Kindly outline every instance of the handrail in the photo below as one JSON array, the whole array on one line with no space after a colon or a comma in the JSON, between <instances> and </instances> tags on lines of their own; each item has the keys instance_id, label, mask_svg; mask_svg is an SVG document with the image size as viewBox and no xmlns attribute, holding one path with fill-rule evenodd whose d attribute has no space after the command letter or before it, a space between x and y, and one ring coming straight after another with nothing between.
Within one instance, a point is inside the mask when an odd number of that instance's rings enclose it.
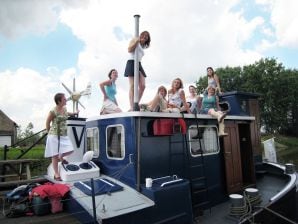
<instances>
[{"instance_id":1,"label":"handrail","mask_svg":"<svg viewBox=\"0 0 298 224\"><path fill-rule=\"evenodd\" d=\"M44 135L39 138L36 142L31 145L33 146L31 146L20 155L15 159L20 159L22 157L36 145L44 138L48 135L47 134L46 132Z\"/></svg>"},{"instance_id":2,"label":"handrail","mask_svg":"<svg viewBox=\"0 0 298 224\"><path fill-rule=\"evenodd\" d=\"M47 129L44 129L16 143L11 146L9 146L5 145L4 148L3 152L4 154L3 160L7 160L7 152L9 148L12 148L29 139L45 131ZM36 145L44 138L47 136L47 133L46 133L43 135L38 139L28 148L18 156L15 159L17 160L21 158ZM16 172L17 172L11 164L4 164L2 168L2 170L1 175L4 176L6 172L6 170L5 166L9 166ZM1 182L5 181L4 180L4 178L1 178Z\"/></svg>"},{"instance_id":3,"label":"handrail","mask_svg":"<svg viewBox=\"0 0 298 224\"><path fill-rule=\"evenodd\" d=\"M8 147L14 148L14 147L19 145L21 143L27 140L28 139L33 137L34 136L39 134L40 133L45 131L47 129L44 129L34 134L23 139L18 142L17 142L14 144Z\"/></svg>"},{"instance_id":4,"label":"handrail","mask_svg":"<svg viewBox=\"0 0 298 224\"><path fill-rule=\"evenodd\" d=\"M170 185L174 183L183 181L183 179L178 179L174 180L162 183L161 186L162 187L164 187Z\"/></svg>"},{"instance_id":5,"label":"handrail","mask_svg":"<svg viewBox=\"0 0 298 224\"><path fill-rule=\"evenodd\" d=\"M270 202L272 202L282 197L285 193L289 191L293 185L294 184L296 183L297 179L297 177L295 173L293 174L286 174L288 175L290 179L284 188L275 195L274 196L270 198ZM277 167L285 171L285 166L275 163L269 162L268 162L266 163L269 164L273 166Z\"/></svg>"}]
</instances>

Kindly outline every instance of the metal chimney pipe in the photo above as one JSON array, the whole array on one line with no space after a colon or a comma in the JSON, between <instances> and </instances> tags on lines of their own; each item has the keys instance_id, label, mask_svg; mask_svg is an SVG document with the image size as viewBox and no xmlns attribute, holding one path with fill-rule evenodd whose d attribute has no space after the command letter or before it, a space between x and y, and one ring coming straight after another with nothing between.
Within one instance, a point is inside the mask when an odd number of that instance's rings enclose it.
<instances>
[{"instance_id":1,"label":"metal chimney pipe","mask_svg":"<svg viewBox=\"0 0 298 224\"><path fill-rule=\"evenodd\" d=\"M139 57L137 52L139 51L135 50L134 55L134 106L133 110L135 111L139 111L140 110L139 105L139 93L138 89L139 81ZM139 21L140 15L134 15L135 21L135 37L139 37Z\"/></svg>"}]
</instances>

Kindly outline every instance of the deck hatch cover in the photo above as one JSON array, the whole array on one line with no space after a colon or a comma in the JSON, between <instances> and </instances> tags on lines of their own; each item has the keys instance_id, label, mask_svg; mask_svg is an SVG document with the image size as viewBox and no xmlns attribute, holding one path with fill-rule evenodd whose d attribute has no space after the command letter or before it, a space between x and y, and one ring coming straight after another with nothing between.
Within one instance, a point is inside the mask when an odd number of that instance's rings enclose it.
<instances>
[{"instance_id":1,"label":"deck hatch cover","mask_svg":"<svg viewBox=\"0 0 298 224\"><path fill-rule=\"evenodd\" d=\"M123 187L111 181L104 178L102 179L98 179L94 180L94 189L95 195L99 195L109 193L118 191L123 190ZM73 185L87 195L92 195L91 182L92 181L78 181Z\"/></svg>"}]
</instances>

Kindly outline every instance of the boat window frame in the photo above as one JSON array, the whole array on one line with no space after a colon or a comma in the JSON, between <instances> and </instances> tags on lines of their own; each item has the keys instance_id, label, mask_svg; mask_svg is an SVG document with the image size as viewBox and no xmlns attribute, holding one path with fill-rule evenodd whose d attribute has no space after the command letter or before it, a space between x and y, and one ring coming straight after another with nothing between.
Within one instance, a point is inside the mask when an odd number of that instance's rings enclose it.
<instances>
[{"instance_id":1,"label":"boat window frame","mask_svg":"<svg viewBox=\"0 0 298 224\"><path fill-rule=\"evenodd\" d=\"M114 124L106 126L105 133L106 133L105 138L105 142L106 150L105 150L107 158L113 160L123 160L125 157L125 129L123 124ZM120 146L121 147L120 149L121 157L116 157L110 156L108 152L109 152L108 145L108 129L114 127L121 127L121 130L120 135L121 133Z\"/></svg>"},{"instance_id":2,"label":"boat window frame","mask_svg":"<svg viewBox=\"0 0 298 224\"><path fill-rule=\"evenodd\" d=\"M89 127L87 128L86 129L86 149L87 151L93 151L93 153L94 151L93 158L95 158L99 157L100 153L100 143L99 132L99 128L97 127ZM94 141L91 141L96 144L93 144L93 146L97 145L97 149L96 147L91 148L90 146L90 150L89 150L88 145L88 131L91 130L92 130L93 136L90 138ZM94 130L97 130L97 135L95 133L94 135ZM96 135L96 137L94 136ZM96 139L97 137L97 141Z\"/></svg>"},{"instance_id":3,"label":"boat window frame","mask_svg":"<svg viewBox=\"0 0 298 224\"><path fill-rule=\"evenodd\" d=\"M217 150L213 152L205 152L204 151L203 156L206 156L218 154L220 153L220 144L219 140L218 129L217 125L211 124L213 125L198 125L200 129L201 128L214 128L216 131L216 136ZM187 134L188 132L187 139L189 143L189 152L192 157L196 157L201 156L201 153L194 154L191 146L192 146L193 139L191 139L191 131L190 131L192 128L196 130L197 129L197 125L195 124L193 124L189 126L188 129Z\"/></svg>"}]
</instances>

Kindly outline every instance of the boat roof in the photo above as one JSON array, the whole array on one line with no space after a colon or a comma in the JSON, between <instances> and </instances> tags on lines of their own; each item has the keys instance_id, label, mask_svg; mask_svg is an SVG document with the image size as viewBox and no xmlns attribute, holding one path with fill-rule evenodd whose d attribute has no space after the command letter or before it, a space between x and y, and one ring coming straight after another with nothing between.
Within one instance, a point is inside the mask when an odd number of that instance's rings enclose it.
<instances>
[{"instance_id":1,"label":"boat roof","mask_svg":"<svg viewBox=\"0 0 298 224\"><path fill-rule=\"evenodd\" d=\"M155 112L147 112L134 111L130 112L125 112L117 113L102 115L94 116L87 119L87 121L91 121L98 120L113 118L137 117L148 117L153 118L151 117L162 118L177 118L198 119L217 119L210 115L204 114L185 114L175 113ZM255 120L255 116L243 116L229 115L225 117L225 120L238 120L251 121Z\"/></svg>"}]
</instances>

